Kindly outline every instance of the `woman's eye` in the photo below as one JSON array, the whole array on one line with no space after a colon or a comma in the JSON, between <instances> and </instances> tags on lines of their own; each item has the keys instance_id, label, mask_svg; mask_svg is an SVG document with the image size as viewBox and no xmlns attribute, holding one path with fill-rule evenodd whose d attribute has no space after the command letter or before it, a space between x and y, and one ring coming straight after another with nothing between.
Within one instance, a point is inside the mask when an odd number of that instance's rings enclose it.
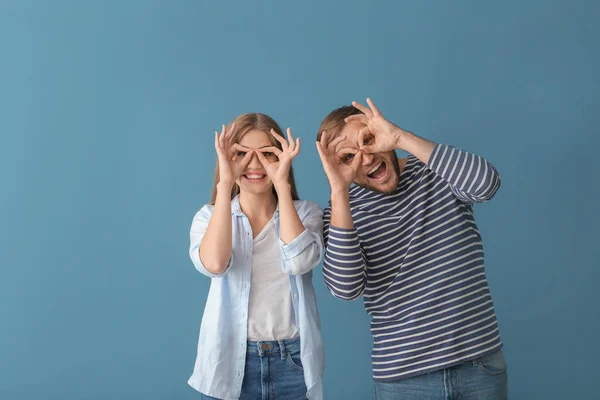
<instances>
[{"instance_id":1,"label":"woman's eye","mask_svg":"<svg viewBox=\"0 0 600 400\"><path fill-rule=\"evenodd\" d=\"M354 158L354 154L348 153L350 154L348 154L343 158L344 162L349 162Z\"/></svg>"},{"instance_id":2,"label":"woman's eye","mask_svg":"<svg viewBox=\"0 0 600 400\"><path fill-rule=\"evenodd\" d=\"M367 137L366 137L363 142L364 145L368 145L373 142L373 137L371 136Z\"/></svg>"},{"instance_id":3,"label":"woman's eye","mask_svg":"<svg viewBox=\"0 0 600 400\"><path fill-rule=\"evenodd\" d=\"M244 157L247 153L242 151L238 151L237 154L237 156L242 157Z\"/></svg>"},{"instance_id":4,"label":"woman's eye","mask_svg":"<svg viewBox=\"0 0 600 400\"><path fill-rule=\"evenodd\" d=\"M271 152L265 152L263 153L265 157L269 157L273 156L273 153Z\"/></svg>"}]
</instances>

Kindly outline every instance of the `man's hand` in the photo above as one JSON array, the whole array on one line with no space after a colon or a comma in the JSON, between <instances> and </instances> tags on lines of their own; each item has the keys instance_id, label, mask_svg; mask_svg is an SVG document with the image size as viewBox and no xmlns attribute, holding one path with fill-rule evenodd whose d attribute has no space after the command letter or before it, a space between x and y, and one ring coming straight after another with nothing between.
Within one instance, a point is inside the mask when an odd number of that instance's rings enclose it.
<instances>
[{"instance_id":1,"label":"man's hand","mask_svg":"<svg viewBox=\"0 0 600 400\"><path fill-rule=\"evenodd\" d=\"M375 105L370 98L367 98L368 107L354 101L351 103L354 107L360 110L363 114L359 114L353 115L345 119L346 123L354 121L363 123L366 126L359 131L358 142L361 150L367 153L387 152L395 149L399 149L403 150L400 145L401 139L406 132L386 119Z\"/></svg>"},{"instance_id":2,"label":"man's hand","mask_svg":"<svg viewBox=\"0 0 600 400\"><path fill-rule=\"evenodd\" d=\"M341 136L327 144L327 133L322 131L321 140L315 143L322 163L330 184L332 193L338 193L347 192L356 176L357 172L361 165L363 151L359 151L354 157L351 164L346 166L335 153L336 146L347 137Z\"/></svg>"}]
</instances>

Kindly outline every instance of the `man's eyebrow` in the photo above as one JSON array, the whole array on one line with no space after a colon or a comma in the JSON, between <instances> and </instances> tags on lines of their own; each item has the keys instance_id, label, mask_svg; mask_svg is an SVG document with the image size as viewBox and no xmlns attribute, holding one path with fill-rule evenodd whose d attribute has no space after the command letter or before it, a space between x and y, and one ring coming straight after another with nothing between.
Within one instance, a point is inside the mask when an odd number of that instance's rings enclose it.
<instances>
[{"instance_id":1,"label":"man's eyebrow","mask_svg":"<svg viewBox=\"0 0 600 400\"><path fill-rule=\"evenodd\" d=\"M355 147L352 147L348 145L335 150L337 154L338 153L344 151L348 151L348 150L356 152L359 150Z\"/></svg>"}]
</instances>

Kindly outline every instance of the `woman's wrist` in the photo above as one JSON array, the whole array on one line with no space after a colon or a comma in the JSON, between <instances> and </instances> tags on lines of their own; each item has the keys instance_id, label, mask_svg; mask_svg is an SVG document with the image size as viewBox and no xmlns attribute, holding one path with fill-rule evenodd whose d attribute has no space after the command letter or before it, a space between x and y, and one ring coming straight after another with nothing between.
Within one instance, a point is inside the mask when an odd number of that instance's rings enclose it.
<instances>
[{"instance_id":1,"label":"woman's wrist","mask_svg":"<svg viewBox=\"0 0 600 400\"><path fill-rule=\"evenodd\" d=\"M274 182L274 186L277 193L280 195L288 193L291 193L291 185L288 183L290 182Z\"/></svg>"}]
</instances>

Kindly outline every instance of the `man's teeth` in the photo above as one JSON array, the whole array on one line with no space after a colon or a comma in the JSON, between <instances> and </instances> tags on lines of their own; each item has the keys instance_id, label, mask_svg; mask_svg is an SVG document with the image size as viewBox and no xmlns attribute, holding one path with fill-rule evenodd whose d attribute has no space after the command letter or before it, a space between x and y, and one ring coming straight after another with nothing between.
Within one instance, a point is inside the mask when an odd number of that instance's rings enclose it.
<instances>
[{"instance_id":1,"label":"man's teeth","mask_svg":"<svg viewBox=\"0 0 600 400\"><path fill-rule=\"evenodd\" d=\"M246 174L246 177L249 179L261 179L265 177L265 175L253 174Z\"/></svg>"},{"instance_id":2,"label":"man's teeth","mask_svg":"<svg viewBox=\"0 0 600 400\"><path fill-rule=\"evenodd\" d=\"M383 161L381 162L368 172L368 176L369 175L375 172L383 163Z\"/></svg>"}]
</instances>

